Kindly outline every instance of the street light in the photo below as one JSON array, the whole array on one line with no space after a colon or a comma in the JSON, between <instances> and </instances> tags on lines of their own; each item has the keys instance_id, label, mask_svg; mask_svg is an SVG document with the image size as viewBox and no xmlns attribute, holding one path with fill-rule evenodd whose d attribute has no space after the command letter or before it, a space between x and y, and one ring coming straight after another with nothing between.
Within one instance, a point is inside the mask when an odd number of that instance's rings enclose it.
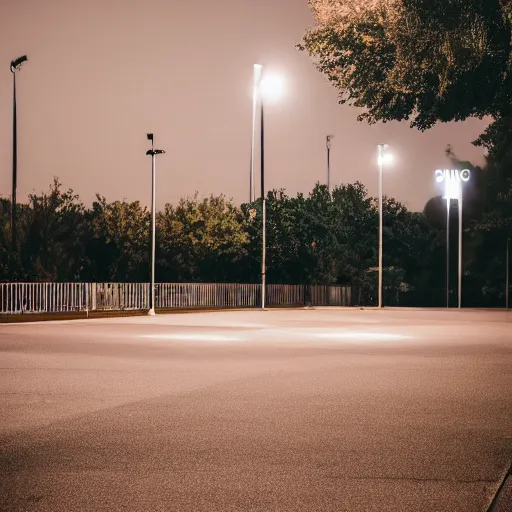
<instances>
[{"instance_id":1,"label":"street light","mask_svg":"<svg viewBox=\"0 0 512 512\"><path fill-rule=\"evenodd\" d=\"M253 71L253 94L252 117L252 129L251 150L250 173L250 185L249 183L250 193L249 202L251 203L255 201L254 182L254 172L255 142L256 120L256 113L258 97L258 92L260 80L261 76L262 66L258 64L254 64Z\"/></svg>"},{"instance_id":2,"label":"street light","mask_svg":"<svg viewBox=\"0 0 512 512\"><path fill-rule=\"evenodd\" d=\"M254 86L254 102L260 101L260 169L261 187L262 209L262 252L261 275L261 308L265 310L266 298L266 204L264 174L264 99L277 100L282 95L283 89L283 82L281 78L275 75L264 75L263 70L263 66L256 64L254 68L259 70L258 75L258 79Z\"/></svg>"},{"instance_id":3,"label":"street light","mask_svg":"<svg viewBox=\"0 0 512 512\"><path fill-rule=\"evenodd\" d=\"M16 72L20 70L22 64L27 60L27 56L25 55L10 62L10 70L13 75L13 149L12 172L12 186L11 209L11 248L12 252L16 252L17 245L16 234L17 229L16 226L16 202L17 180L17 115L16 92Z\"/></svg>"},{"instance_id":4,"label":"street light","mask_svg":"<svg viewBox=\"0 0 512 512\"><path fill-rule=\"evenodd\" d=\"M378 307L383 308L382 300L383 284L383 188L382 184L383 178L383 166L392 163L392 155L387 152L388 146L387 144L379 144L378 147L379 182L379 254L378 258L379 258L378 298Z\"/></svg>"},{"instance_id":5,"label":"street light","mask_svg":"<svg viewBox=\"0 0 512 512\"><path fill-rule=\"evenodd\" d=\"M165 150L154 149L154 138L152 133L148 133L146 138L152 142L152 149L147 151L145 155L151 155L152 159L152 191L151 214L151 234L152 232L151 241L151 282L150 286L151 290L150 297L150 307L148 313L150 315L155 315L155 261L156 239L156 206L155 202L156 188L156 155L165 153Z\"/></svg>"},{"instance_id":6,"label":"street light","mask_svg":"<svg viewBox=\"0 0 512 512\"><path fill-rule=\"evenodd\" d=\"M446 294L447 308L449 308L449 278L450 260L449 256L450 230L450 207L452 198L458 200L458 222L459 226L458 241L458 308L461 308L462 300L462 255L463 233L463 184L469 181L471 173L469 169L458 170L454 169L439 169L435 171L435 178L437 183L444 183L445 189L443 197L446 201L447 211L446 238Z\"/></svg>"},{"instance_id":7,"label":"street light","mask_svg":"<svg viewBox=\"0 0 512 512\"><path fill-rule=\"evenodd\" d=\"M330 168L330 159L331 141L334 136L332 135L327 135L326 138L327 158L327 185L329 193L330 195L331 191Z\"/></svg>"}]
</instances>

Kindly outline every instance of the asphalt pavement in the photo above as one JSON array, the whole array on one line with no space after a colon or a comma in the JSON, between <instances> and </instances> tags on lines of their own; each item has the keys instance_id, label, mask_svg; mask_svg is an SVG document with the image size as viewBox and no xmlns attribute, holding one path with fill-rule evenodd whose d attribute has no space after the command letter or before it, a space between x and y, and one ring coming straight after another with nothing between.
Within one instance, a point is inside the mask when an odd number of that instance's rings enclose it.
<instances>
[{"instance_id":1,"label":"asphalt pavement","mask_svg":"<svg viewBox=\"0 0 512 512\"><path fill-rule=\"evenodd\" d=\"M512 312L319 309L223 312L0 325L0 511L10 511L247 511L486 512L512 461Z\"/></svg>"}]
</instances>

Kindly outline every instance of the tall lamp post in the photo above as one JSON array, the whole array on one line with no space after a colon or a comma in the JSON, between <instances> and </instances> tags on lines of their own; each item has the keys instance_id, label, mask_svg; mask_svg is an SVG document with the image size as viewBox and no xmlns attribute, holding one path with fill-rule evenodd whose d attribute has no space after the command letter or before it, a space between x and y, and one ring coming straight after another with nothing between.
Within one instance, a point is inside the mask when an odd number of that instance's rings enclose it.
<instances>
[{"instance_id":1,"label":"tall lamp post","mask_svg":"<svg viewBox=\"0 0 512 512\"><path fill-rule=\"evenodd\" d=\"M330 164L330 159L331 141L334 136L332 135L327 135L326 138L327 158L327 185L329 193L330 195L331 191L331 185Z\"/></svg>"},{"instance_id":2,"label":"tall lamp post","mask_svg":"<svg viewBox=\"0 0 512 512\"><path fill-rule=\"evenodd\" d=\"M378 147L379 182L379 250L378 261L379 274L378 281L378 307L383 308L383 232L383 168L385 164L389 164L391 162L392 158L391 154L387 152L388 148L388 144L379 144Z\"/></svg>"},{"instance_id":3,"label":"tall lamp post","mask_svg":"<svg viewBox=\"0 0 512 512\"><path fill-rule=\"evenodd\" d=\"M148 133L147 138L152 142L152 149L147 151L145 155L151 155L152 159L152 190L151 213L151 272L150 295L150 307L148 313L150 315L155 315L155 261L156 239L156 205L155 201L156 191L156 155L165 153L165 150L154 149L154 140L153 133Z\"/></svg>"},{"instance_id":4,"label":"tall lamp post","mask_svg":"<svg viewBox=\"0 0 512 512\"><path fill-rule=\"evenodd\" d=\"M446 196L446 209L447 213L446 230L446 307L449 308L450 304L449 296L450 292L450 282L449 278L450 274L450 210L451 198Z\"/></svg>"},{"instance_id":5,"label":"tall lamp post","mask_svg":"<svg viewBox=\"0 0 512 512\"><path fill-rule=\"evenodd\" d=\"M462 275L463 271L462 262L463 238L463 194L462 183L459 179L458 186L459 184L458 197L458 308L461 309L462 303Z\"/></svg>"},{"instance_id":6,"label":"tall lamp post","mask_svg":"<svg viewBox=\"0 0 512 512\"><path fill-rule=\"evenodd\" d=\"M261 187L262 209L262 255L261 278L261 284L262 288L261 292L262 300L262 309L265 309L266 301L266 202L264 178L264 106L263 95L261 95L260 102L260 157Z\"/></svg>"},{"instance_id":7,"label":"tall lamp post","mask_svg":"<svg viewBox=\"0 0 512 512\"><path fill-rule=\"evenodd\" d=\"M265 185L264 132L264 100L272 97L277 98L281 93L282 83L278 76L270 75L264 75L263 70L263 66L256 64L254 66L256 78L254 84L253 106L259 99L260 105L260 172L261 188L262 210L262 250L261 273L261 308L265 310L266 302L266 208Z\"/></svg>"},{"instance_id":8,"label":"tall lamp post","mask_svg":"<svg viewBox=\"0 0 512 512\"><path fill-rule=\"evenodd\" d=\"M469 169L458 170L454 169L439 169L435 171L435 178L437 183L444 183L444 193L443 198L446 199L447 214L446 235L446 306L448 309L450 304L449 297L449 293L450 289L449 285L450 249L449 251L450 239L450 207L452 198L458 200L458 298L458 308L462 307L462 274L463 270L462 265L463 233L463 183L468 182L470 178L471 173Z\"/></svg>"},{"instance_id":9,"label":"tall lamp post","mask_svg":"<svg viewBox=\"0 0 512 512\"><path fill-rule=\"evenodd\" d=\"M253 98L252 107L252 129L251 150L250 173L249 181L250 195L249 200L251 204L255 199L254 182L254 170L255 148L256 124L257 105L259 88L262 69L262 66L258 64L254 64L253 69L253 87L252 100Z\"/></svg>"},{"instance_id":10,"label":"tall lamp post","mask_svg":"<svg viewBox=\"0 0 512 512\"><path fill-rule=\"evenodd\" d=\"M25 55L10 62L10 70L13 75L13 139L12 174L12 185L11 208L11 251L16 253L17 247L17 242L16 233L17 229L16 222L16 203L17 181L17 114L16 91L16 72L20 70L22 64L27 60L27 56Z\"/></svg>"}]
</instances>

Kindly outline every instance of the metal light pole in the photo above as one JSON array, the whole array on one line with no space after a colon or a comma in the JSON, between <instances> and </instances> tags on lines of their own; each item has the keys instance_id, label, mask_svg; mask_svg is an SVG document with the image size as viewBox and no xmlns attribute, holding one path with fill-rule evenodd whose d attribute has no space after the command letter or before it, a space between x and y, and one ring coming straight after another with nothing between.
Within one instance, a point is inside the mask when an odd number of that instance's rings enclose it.
<instances>
[{"instance_id":1,"label":"metal light pole","mask_svg":"<svg viewBox=\"0 0 512 512\"><path fill-rule=\"evenodd\" d=\"M461 309L462 297L462 254L463 232L463 194L462 183L459 179L458 186L459 186L458 203L459 228L458 253L458 308Z\"/></svg>"},{"instance_id":2,"label":"metal light pole","mask_svg":"<svg viewBox=\"0 0 512 512\"><path fill-rule=\"evenodd\" d=\"M388 149L388 144L379 144L378 147L379 180L379 246L378 265L379 269L378 286L378 307L381 308L383 307L383 243L383 173L383 168L385 155L384 152Z\"/></svg>"},{"instance_id":3,"label":"metal light pole","mask_svg":"<svg viewBox=\"0 0 512 512\"><path fill-rule=\"evenodd\" d=\"M155 262L156 240L156 204L155 200L156 192L156 155L165 153L165 151L157 149L154 149L154 138L152 133L148 133L147 137L152 143L152 149L147 151L145 155L151 155L152 159L152 190L151 213L151 272L150 295L150 308L148 312L149 315L155 315Z\"/></svg>"},{"instance_id":4,"label":"metal light pole","mask_svg":"<svg viewBox=\"0 0 512 512\"><path fill-rule=\"evenodd\" d=\"M453 169L439 169L435 171L436 183L444 183L445 190L443 197L446 201L446 208L447 212L446 217L446 307L450 308L450 211L451 199L457 199L458 203L458 308L462 308L462 286L463 264L462 252L463 250L463 183L468 182L470 178L471 171L468 169L459 170Z\"/></svg>"},{"instance_id":5,"label":"metal light pole","mask_svg":"<svg viewBox=\"0 0 512 512\"><path fill-rule=\"evenodd\" d=\"M261 276L262 288L261 292L262 296L262 309L265 309L266 289L266 203L264 179L264 109L263 94L260 97L260 113L261 117L260 124L260 158L261 180L262 213L262 259Z\"/></svg>"},{"instance_id":6,"label":"metal light pole","mask_svg":"<svg viewBox=\"0 0 512 512\"><path fill-rule=\"evenodd\" d=\"M264 101L267 96L271 94L275 97L279 94L280 82L276 76L263 76L263 66L259 65L254 66L258 71L257 80L255 86L255 97L260 99L260 167L261 189L262 217L262 250L261 273L261 307L265 310L266 300L266 215L265 176L264 139Z\"/></svg>"},{"instance_id":7,"label":"metal light pole","mask_svg":"<svg viewBox=\"0 0 512 512\"><path fill-rule=\"evenodd\" d=\"M10 62L10 70L13 75L13 149L12 172L12 185L11 208L11 252L17 252L17 241L16 234L17 230L16 219L16 203L17 181L17 114L16 91L16 73L21 68L21 64L27 60L27 56L22 56Z\"/></svg>"},{"instance_id":8,"label":"metal light pole","mask_svg":"<svg viewBox=\"0 0 512 512\"><path fill-rule=\"evenodd\" d=\"M329 193L330 195L331 191L331 187L330 166L330 159L331 141L334 136L332 135L327 135L326 138L327 158L327 185Z\"/></svg>"},{"instance_id":9,"label":"metal light pole","mask_svg":"<svg viewBox=\"0 0 512 512\"><path fill-rule=\"evenodd\" d=\"M250 173L250 195L249 199L250 203L254 202L255 198L254 183L254 163L256 123L256 117L258 94L258 90L261 76L262 66L258 64L254 64L253 71L253 93L252 116L252 129L251 150Z\"/></svg>"},{"instance_id":10,"label":"metal light pole","mask_svg":"<svg viewBox=\"0 0 512 512\"><path fill-rule=\"evenodd\" d=\"M450 197L446 197L447 213L446 236L446 307L449 308L449 290L450 262L450 204L451 200Z\"/></svg>"}]
</instances>

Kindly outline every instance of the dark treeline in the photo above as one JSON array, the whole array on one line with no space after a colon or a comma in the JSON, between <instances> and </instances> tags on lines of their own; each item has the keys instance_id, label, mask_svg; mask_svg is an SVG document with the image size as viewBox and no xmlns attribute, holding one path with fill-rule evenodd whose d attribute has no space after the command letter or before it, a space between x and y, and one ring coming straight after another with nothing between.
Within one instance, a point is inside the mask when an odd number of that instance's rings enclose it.
<instances>
[{"instance_id":1,"label":"dark treeline","mask_svg":"<svg viewBox=\"0 0 512 512\"><path fill-rule=\"evenodd\" d=\"M8 200L0 201L0 280L5 281L149 281L149 210L138 202L109 201L98 195L91 208L86 208L74 191L64 189L56 179L47 192L29 196L29 203L18 207L18 246L15 252L10 251L10 204ZM378 204L361 183L336 187L330 195L325 186L317 184L310 194L290 197L283 190L269 192L267 204L267 254L269 283L309 284L350 284L363 305L376 302L378 238ZM157 282L259 282L261 269L261 201L237 206L223 196L202 198L196 195L173 205L168 204L157 215ZM439 306L445 302L446 206L438 196L428 202L423 213L412 212L391 197L384 200L384 270L385 304ZM510 235L512 196L509 175L500 163L509 156L493 148L484 171L474 167L470 187L465 190L464 217L464 306L503 306L505 293L506 241ZM457 291L457 208L455 202L452 208L451 247L451 295L455 306ZM454 162L459 167L468 163Z\"/></svg>"}]
</instances>

